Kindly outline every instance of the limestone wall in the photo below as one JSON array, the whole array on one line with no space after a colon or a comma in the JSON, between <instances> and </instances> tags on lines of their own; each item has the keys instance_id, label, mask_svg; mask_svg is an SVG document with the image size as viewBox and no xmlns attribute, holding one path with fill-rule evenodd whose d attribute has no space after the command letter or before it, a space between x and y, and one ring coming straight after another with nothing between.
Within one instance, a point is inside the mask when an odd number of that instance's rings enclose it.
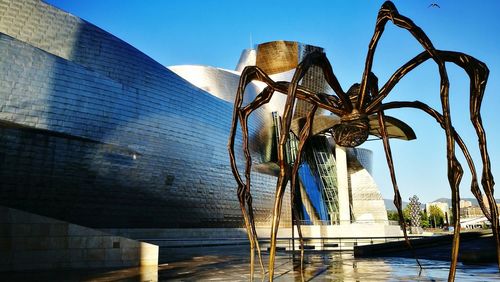
<instances>
[{"instance_id":1,"label":"limestone wall","mask_svg":"<svg viewBox=\"0 0 500 282\"><path fill-rule=\"evenodd\" d=\"M103 232L77 225L13 209L0 206L0 271L13 271L35 269L76 268L123 267L135 266L158 265L159 247L154 245L108 234Z\"/></svg>"}]
</instances>

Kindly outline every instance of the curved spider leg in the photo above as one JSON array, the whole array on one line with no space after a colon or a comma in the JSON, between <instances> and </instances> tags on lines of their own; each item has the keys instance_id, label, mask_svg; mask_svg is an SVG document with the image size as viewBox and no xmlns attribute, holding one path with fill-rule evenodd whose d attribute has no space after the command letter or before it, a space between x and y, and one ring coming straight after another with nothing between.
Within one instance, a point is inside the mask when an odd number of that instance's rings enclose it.
<instances>
[{"instance_id":1,"label":"curved spider leg","mask_svg":"<svg viewBox=\"0 0 500 282\"><path fill-rule=\"evenodd\" d=\"M482 199L482 195L478 183L478 179L476 170L475 165L468 149L465 143L458 133L457 133L453 127L453 132L456 143L458 144L468 164L469 169L471 174L471 191L478 200L481 209L484 215L491 221L491 214L486 208ZM419 101L407 102L403 102L400 101L396 102L391 102L381 105L380 109L385 110L399 108L412 108L419 109L425 112L435 119L441 126L444 130L443 116L438 112L424 103Z\"/></svg>"},{"instance_id":2,"label":"curved spider leg","mask_svg":"<svg viewBox=\"0 0 500 282\"><path fill-rule=\"evenodd\" d=\"M454 63L466 70L471 79L471 95L472 97L474 92L481 91L476 85L482 85L481 81L486 81L488 74L488 69L483 63L463 53L447 51L437 51L445 61ZM367 108L366 111L370 113L378 109L380 103L390 92L399 81L409 72L430 58L430 54L425 51L415 57L397 70L389 79L381 89L378 96L373 100ZM490 211L484 212L487 210L483 200L481 192L477 184L477 176L474 166L469 165L472 175L471 190L478 201L481 208L486 216L490 219ZM490 184L492 184L487 186L493 187L493 178L484 178L483 180ZM393 103L388 103L381 106L385 109L389 109L388 105ZM486 158L488 164L490 160ZM483 169L483 173L488 170ZM491 176L491 172L486 174ZM400 103L407 103L405 102L397 102ZM467 162L472 162L472 159ZM436 113L441 116L437 111ZM484 167L489 168L489 166Z\"/></svg>"},{"instance_id":3,"label":"curved spider leg","mask_svg":"<svg viewBox=\"0 0 500 282\"><path fill-rule=\"evenodd\" d=\"M244 197L243 201L245 201L247 205L247 215L250 226L246 228L251 230L247 230L253 244L251 244L251 254L250 258L251 272L251 280L253 280L254 268L255 261L254 260L254 249L257 248L259 261L261 264L261 268L263 275L265 272L260 251L260 248L254 226L255 222L253 215L252 198L250 191L250 178L251 160L251 156L248 147L248 128L247 124L248 120L248 117L243 110L239 110L238 115L241 125L242 137L243 149L246 160L245 173L246 182L244 188Z\"/></svg>"},{"instance_id":4,"label":"curved spider leg","mask_svg":"<svg viewBox=\"0 0 500 282\"><path fill-rule=\"evenodd\" d=\"M378 78L374 73L370 72L367 82L368 88L368 93L372 94L370 95L372 99L378 96L379 95L378 82Z\"/></svg>"},{"instance_id":5,"label":"curved spider leg","mask_svg":"<svg viewBox=\"0 0 500 282\"><path fill-rule=\"evenodd\" d=\"M300 131L299 142L296 158L293 167L291 175L291 199L292 207L294 214L295 218L299 218L297 209L294 203L295 192L294 188L296 184L297 177L298 171L301 161L302 154L305 144L312 133L312 126L315 114L317 109L317 105L313 105L313 106L307 117L306 122L303 127ZM303 268L304 256L304 245L300 221L297 221L297 228L299 236L300 243L301 249L301 272L303 275L304 266Z\"/></svg>"},{"instance_id":6,"label":"curved spider leg","mask_svg":"<svg viewBox=\"0 0 500 282\"><path fill-rule=\"evenodd\" d=\"M247 194L250 193L242 179L239 173L236 163L234 148L236 132L238 125L238 121L243 101L243 97L246 86L253 80L258 80L263 81L270 85L275 84L262 70L254 66L246 67L241 74L238 88L235 99L229 140L228 145L229 156L232 172L238 185L237 190L238 198L242 212L250 244L251 258L251 277L253 277L254 269L253 259L256 242L255 224L249 213L245 204L247 198ZM263 269L262 259L260 255L259 259Z\"/></svg>"},{"instance_id":7,"label":"curved spider leg","mask_svg":"<svg viewBox=\"0 0 500 282\"><path fill-rule=\"evenodd\" d=\"M446 137L448 180L452 193L452 209L455 220L458 216L459 210L458 184L462 175L462 170L458 161L455 155L454 140L452 132L452 127L449 100L449 81L444 62L425 33L407 17L400 15L396 8L392 2L387 1L382 6L378 14L375 32L370 43L360 90L360 96L356 105L356 109L363 110L364 106L364 100L367 90L367 85L368 75L371 70L375 48L388 20L390 20L397 26L409 31L413 36L423 47L427 51L438 66L440 77L440 95L443 114ZM460 230L455 229L453 238L452 255L448 280L453 281L455 277L456 267L458 259L458 251L460 236Z\"/></svg>"},{"instance_id":8,"label":"curved spider leg","mask_svg":"<svg viewBox=\"0 0 500 282\"><path fill-rule=\"evenodd\" d=\"M440 69L440 74L444 69L445 71L444 64L441 59L437 54L437 51L430 40L420 27L414 24L412 20L400 14L392 2L386 1L381 7L378 14L375 27L375 30L370 42L365 63L365 67L361 82L359 98L356 105L356 109L360 110L364 109L365 96L367 95L370 75L373 64L374 54L379 40L383 32L388 21L391 20L393 24L401 28L408 30L413 36L415 38L437 63Z\"/></svg>"},{"instance_id":9,"label":"curved spider leg","mask_svg":"<svg viewBox=\"0 0 500 282\"><path fill-rule=\"evenodd\" d=\"M489 73L487 66L483 63L470 56L467 56L463 54L459 55L457 53L447 52L454 61L454 62L465 70L471 79L470 90L470 118L476 131L483 165L482 178L481 182L490 207L492 228L496 239L497 247L497 262L500 269L500 236L499 213L494 196L494 180L491 171L491 166L487 146L486 134L482 122L480 111L482 102Z\"/></svg>"},{"instance_id":10,"label":"curved spider leg","mask_svg":"<svg viewBox=\"0 0 500 282\"><path fill-rule=\"evenodd\" d=\"M492 224L493 226L493 232L496 240L498 232L495 228L494 222L498 222L498 214L495 219L495 209L493 208L487 209L483 201L481 192L478 186L476 170L471 156L465 144L457 132L453 129L455 137L456 142L460 147L468 163L471 173L471 190L474 195L478 201L481 209L483 213ZM416 101L412 102L393 102L385 104L382 107L385 109L391 109L395 108L408 107L420 109L424 111L436 119L437 122L441 124L442 128L444 128L443 119L442 115L422 102ZM499 245L496 241L497 253L497 264L500 260L498 257L499 251Z\"/></svg>"},{"instance_id":11,"label":"curved spider leg","mask_svg":"<svg viewBox=\"0 0 500 282\"><path fill-rule=\"evenodd\" d=\"M273 210L273 218L271 228L271 237L269 261L269 280L273 281L276 250L277 233L278 231L285 188L287 184L289 176L289 165L286 159L286 146L288 139L295 101L299 82L303 77L312 65L316 65L318 60L323 60L324 56L313 55L318 53L312 53L307 56L304 59L297 67L293 77L288 87L287 98L284 109L281 125L280 135L278 147L278 162L280 169L276 188L274 205Z\"/></svg>"},{"instance_id":12,"label":"curved spider leg","mask_svg":"<svg viewBox=\"0 0 500 282\"><path fill-rule=\"evenodd\" d=\"M309 54L304 59L304 61L311 60L314 64L318 66L322 69L324 77L327 82L332 89L337 95L340 100L345 111L350 112L352 111L352 104L349 97L343 90L340 84L333 71L333 69L325 53L321 51L317 51Z\"/></svg>"},{"instance_id":13,"label":"curved spider leg","mask_svg":"<svg viewBox=\"0 0 500 282\"><path fill-rule=\"evenodd\" d=\"M246 183L245 187L246 193L246 201L248 209L248 214L252 232L253 237L258 254L259 261L263 276L265 273L264 266L263 264L260 246L258 240L257 232L256 232L252 201L252 197L250 192L251 168L252 160L249 148L248 127L248 118L252 112L270 101L274 92L274 88L267 86L253 101L239 111L239 118L242 130L243 144L243 149L246 159L246 164L245 173ZM251 261L254 259L251 257Z\"/></svg>"},{"instance_id":14,"label":"curved spider leg","mask_svg":"<svg viewBox=\"0 0 500 282\"><path fill-rule=\"evenodd\" d=\"M421 265L411 244L408 238L406 227L406 223L404 220L402 205L402 201L397 182L394 169L394 165L388 135L385 124L385 117L384 113L381 109L378 113L378 120L380 128L380 133L382 137L383 141L384 149L389 169L394 192L394 203L397 209L399 218L399 223L402 229L406 244L407 244L409 249L411 250L416 261L421 270L423 265Z\"/></svg>"},{"instance_id":15,"label":"curved spider leg","mask_svg":"<svg viewBox=\"0 0 500 282\"><path fill-rule=\"evenodd\" d=\"M497 261L500 269L500 237L499 212L494 200L494 181L487 149L486 136L481 117L480 112L481 103L489 73L487 66L482 62L469 55L460 52L444 51L436 50L440 57L447 62L451 62L465 70L470 79L470 117L477 134L483 167L481 183L488 201L490 210L485 215L491 214L488 218L492 224L492 228L497 244ZM396 84L409 72L431 57L429 53L425 51L415 57L397 70L389 79L380 91L380 95L373 100L371 104L367 107L367 112L371 112L375 110L379 104L389 93ZM477 186L472 185L471 189L483 211L487 210L483 201L481 193Z\"/></svg>"},{"instance_id":16,"label":"curved spider leg","mask_svg":"<svg viewBox=\"0 0 500 282\"><path fill-rule=\"evenodd\" d=\"M245 81L247 76L242 73L242 77L240 80L240 85L237 92L234 105L232 123L230 131L230 135L228 143L228 147L230 163L232 172L235 179L237 183L237 192L238 198L244 221L250 245L251 259L250 268L250 273L251 279L253 279L254 273L254 250L255 242L252 233L249 216L246 208L245 203L246 194L245 185L239 173L236 163L234 148L236 132L238 125L238 118L240 110L241 105L243 100L243 96L244 90L246 86L251 80Z\"/></svg>"}]
</instances>

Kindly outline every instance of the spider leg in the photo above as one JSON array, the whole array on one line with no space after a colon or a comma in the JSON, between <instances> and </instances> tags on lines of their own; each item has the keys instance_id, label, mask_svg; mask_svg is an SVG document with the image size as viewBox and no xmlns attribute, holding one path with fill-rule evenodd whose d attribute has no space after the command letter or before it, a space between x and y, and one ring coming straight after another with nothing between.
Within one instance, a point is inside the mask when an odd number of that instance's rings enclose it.
<instances>
[{"instance_id":1,"label":"spider leg","mask_svg":"<svg viewBox=\"0 0 500 282\"><path fill-rule=\"evenodd\" d=\"M459 238L459 235L456 234L460 232L460 208L459 204L460 198L459 193L459 189L452 189L452 208L454 231L454 238L452 246L452 260L458 256L459 246L459 242L455 241L455 238ZM422 103L416 102L415 103L409 102L396 102L392 105L402 105L406 103L409 106L413 106L423 110L435 117L442 127L442 128L446 130L446 126L444 121L444 117L439 114L434 110ZM451 174L454 174L455 184L458 188L462 175L463 175L463 171L457 159L456 162L456 166ZM448 280L453 282L454 278L455 269L453 268L457 266L452 264L450 267L450 271ZM455 137L459 136L454 129L452 128ZM459 139L459 144L462 143L463 145L461 138L454 138L455 140ZM467 150L464 144L465 151L462 147L464 154ZM383 111L380 109L380 113ZM380 114L379 118L380 121ZM385 145L385 139L384 142Z\"/></svg>"},{"instance_id":2,"label":"spider leg","mask_svg":"<svg viewBox=\"0 0 500 282\"><path fill-rule=\"evenodd\" d=\"M277 234L280 220L282 206L282 202L285 190L289 177L289 164L287 163L285 151L286 151L286 145L288 140L295 101L297 95L298 85L299 81L303 78L309 68L313 65L319 65L327 58L324 55L320 56L320 53L316 52L308 55L304 59L297 67L293 77L289 85L287 95L287 99L285 104L281 126L278 148L278 162L280 169L276 188L275 199L273 210L273 218L271 228L271 236L269 262L269 278L271 282L273 280L276 249Z\"/></svg>"},{"instance_id":3,"label":"spider leg","mask_svg":"<svg viewBox=\"0 0 500 282\"><path fill-rule=\"evenodd\" d=\"M369 47L365 63L365 68L361 82L360 89L360 97L357 102L356 109L363 109L363 107L368 90L369 80L373 63L374 54L379 40L383 32L388 21L390 20L398 27L408 30L436 62L440 69L440 74L444 69L444 65L441 59L437 54L437 51L430 40L420 27L414 24L412 20L400 14L392 2L386 1L382 6L378 14L374 33L369 44ZM445 72L442 76L446 76Z\"/></svg>"},{"instance_id":4,"label":"spider leg","mask_svg":"<svg viewBox=\"0 0 500 282\"><path fill-rule=\"evenodd\" d=\"M295 192L294 188L296 184L297 177L298 171L301 161L302 152L305 144L308 139L312 133L312 126L315 113L318 107L314 104L307 117L306 122L300 132L298 149L296 159L295 159L291 175L291 199L292 207L294 214L295 218L299 218L297 209L295 205L293 205L294 202ZM301 273L303 273L304 249L304 245L300 221L297 221L297 228L299 236L301 249Z\"/></svg>"},{"instance_id":5,"label":"spider leg","mask_svg":"<svg viewBox=\"0 0 500 282\"><path fill-rule=\"evenodd\" d=\"M337 95L340 100L341 101L345 111L350 112L352 111L352 104L349 97L342 89L338 80L333 72L332 66L329 61L324 52L317 51L309 54L305 57L303 61L309 61L313 64L318 66L322 69L325 79L329 85Z\"/></svg>"},{"instance_id":6,"label":"spider leg","mask_svg":"<svg viewBox=\"0 0 500 282\"><path fill-rule=\"evenodd\" d=\"M406 223L404 220L401 197L398 186L397 181L395 174L393 161L391 149L389 141L388 134L386 130L385 121L385 116L382 110L378 112L378 118L380 129L381 136L382 136L385 153L388 165L390 172L391 179L394 191L394 203L397 209L399 218L399 223L402 229L406 244L407 244L409 249L412 251L418 265L422 270L422 267L408 238L406 227Z\"/></svg>"},{"instance_id":7,"label":"spider leg","mask_svg":"<svg viewBox=\"0 0 500 282\"><path fill-rule=\"evenodd\" d=\"M491 171L491 166L487 146L486 135L482 121L480 111L482 99L489 73L487 66L482 62L464 53L448 51L441 51L437 50L437 52L444 61L453 63L465 70L470 79L470 119L476 131L483 166L481 183L488 201L490 210L485 215L490 214L493 233L497 244L497 260L500 269L500 237L499 212L494 199L494 180ZM422 52L397 70L389 79L381 89L379 96L375 98L367 108L367 112L372 112L378 108L381 102L389 93L396 84L409 72L432 57L428 52ZM480 191L473 192L479 203L482 210L486 210Z\"/></svg>"},{"instance_id":8,"label":"spider leg","mask_svg":"<svg viewBox=\"0 0 500 282\"><path fill-rule=\"evenodd\" d=\"M446 136L448 179L452 192L453 212L456 219L459 209L458 184L462 175L462 170L458 161L455 155L455 150L454 146L455 142L452 132L452 127L449 100L449 81L444 62L430 40L425 33L408 18L399 14L396 8L392 2L388 1L382 5L378 15L374 34L370 43L363 76L360 88L360 96L356 105L356 109L365 109L364 99L367 93L368 77L372 67L373 57L376 46L388 20L390 20L397 26L409 31L428 53L438 66L440 77L440 93L443 116L443 120ZM452 255L448 280L453 281L455 277L456 267L458 259L458 254L459 238L460 234L459 230L455 230L453 240Z\"/></svg>"},{"instance_id":9,"label":"spider leg","mask_svg":"<svg viewBox=\"0 0 500 282\"><path fill-rule=\"evenodd\" d=\"M481 191L479 188L477 175L475 165L469 151L460 135L453 129L454 138L456 142L459 146L468 164L469 169L471 174L471 191L474 195L478 201L481 209L485 216L491 221L491 214L487 209L483 201ZM419 101L415 101L413 102L391 102L384 104L380 107L381 110L385 110L405 107L410 108L414 108L419 109L425 112L435 119L441 126L444 130L443 116L438 112L432 108L425 104Z\"/></svg>"},{"instance_id":10,"label":"spider leg","mask_svg":"<svg viewBox=\"0 0 500 282\"><path fill-rule=\"evenodd\" d=\"M255 241L255 246L257 250L258 254L259 261L263 276L265 272L261 254L261 251L255 226L254 214L253 212L252 197L250 192L251 188L251 168L252 160L249 147L248 128L248 118L251 113L256 109L265 104L269 102L274 92L273 88L268 86L256 97L254 101L250 103L239 111L239 118L242 130L243 148L244 154L246 159L245 176L246 180L245 187L245 199L248 209L248 215L251 229L253 237ZM253 264L253 254L251 257L251 264Z\"/></svg>"},{"instance_id":11,"label":"spider leg","mask_svg":"<svg viewBox=\"0 0 500 282\"><path fill-rule=\"evenodd\" d=\"M253 215L253 209L251 203L251 198L252 199L249 187L250 187L250 176L251 158L248 147L248 128L247 124L248 120L246 115L244 115L244 111L239 110L238 114L241 126L243 147L244 152L246 160L245 173L246 182L243 190L242 188L242 193L238 193L239 199L241 204L242 200L247 205L246 216L248 218L247 231L249 238L251 242L251 253L250 257L251 273L251 279L253 279L254 269L254 249L257 248L258 252L259 260L261 263L262 273L264 273L264 269L260 252L260 248L254 226L255 222Z\"/></svg>"},{"instance_id":12,"label":"spider leg","mask_svg":"<svg viewBox=\"0 0 500 282\"><path fill-rule=\"evenodd\" d=\"M228 144L229 157L232 171L235 179L237 183L237 193L240 206L244 220L247 231L247 235L250 243L251 256L250 271L251 279L253 279L254 271L254 250L255 242L251 227L249 215L246 208L245 203L246 194L245 185L238 171L236 163L234 148L235 139L238 119L240 108L243 98L243 90L238 89L235 101L235 107L234 105L232 124L230 132L230 136Z\"/></svg>"},{"instance_id":13,"label":"spider leg","mask_svg":"<svg viewBox=\"0 0 500 282\"><path fill-rule=\"evenodd\" d=\"M253 279L254 267L254 251L256 247L257 249L263 274L264 270L260 250L258 243L253 214L253 209L251 205L251 198L249 180L247 176L248 186L244 183L239 173L236 163L234 148L236 132L239 118L242 114L248 112L248 114L262 105L262 101L267 101L271 98L272 92L267 88L260 94L256 98L253 103L249 104L243 109L241 108L243 101L243 97L246 86L253 80L265 81L268 85L274 85L274 83L263 71L256 67L248 67L243 70L241 75L238 88L235 99L232 122L228 144L229 158L232 171L238 186L237 189L238 198L242 212L250 244L251 254L251 276ZM244 144L248 143L248 131L245 120L243 135ZM246 171L250 170L248 159L246 165ZM248 206L248 211L245 205L246 202Z\"/></svg>"}]
</instances>

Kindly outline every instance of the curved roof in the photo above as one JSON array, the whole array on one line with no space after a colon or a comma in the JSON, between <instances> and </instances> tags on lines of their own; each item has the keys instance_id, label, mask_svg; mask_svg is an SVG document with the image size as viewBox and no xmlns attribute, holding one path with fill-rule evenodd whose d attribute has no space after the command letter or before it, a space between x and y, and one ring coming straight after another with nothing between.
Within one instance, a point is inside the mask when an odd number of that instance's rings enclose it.
<instances>
[{"instance_id":1,"label":"curved roof","mask_svg":"<svg viewBox=\"0 0 500 282\"><path fill-rule=\"evenodd\" d=\"M167 68L179 76L186 80L193 85L207 92L216 97L231 103L234 103L236 93L238 88L240 76L238 72L209 66L195 65L178 65L174 66L170 66ZM256 94L260 92L252 82L246 87L253 88L251 92L247 90L243 100L245 104L251 101L255 98Z\"/></svg>"}]
</instances>

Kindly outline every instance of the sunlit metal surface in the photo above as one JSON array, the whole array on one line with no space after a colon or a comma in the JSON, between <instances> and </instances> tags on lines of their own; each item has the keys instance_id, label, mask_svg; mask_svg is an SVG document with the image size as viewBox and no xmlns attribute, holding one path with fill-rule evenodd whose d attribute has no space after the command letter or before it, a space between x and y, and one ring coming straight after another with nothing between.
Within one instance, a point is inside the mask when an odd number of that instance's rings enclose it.
<instances>
[{"instance_id":1,"label":"sunlit metal surface","mask_svg":"<svg viewBox=\"0 0 500 282\"><path fill-rule=\"evenodd\" d=\"M239 73L235 71L226 70L209 66L193 65L180 65L176 66L170 66L167 68L175 73L195 86L219 98L228 102L233 103L235 98L235 94L239 83ZM256 98L256 95L260 92L258 86L251 83L245 93L244 100L244 105Z\"/></svg>"},{"instance_id":2,"label":"sunlit metal surface","mask_svg":"<svg viewBox=\"0 0 500 282\"><path fill-rule=\"evenodd\" d=\"M241 73L246 66L256 65L256 50L254 49L244 49L241 54L239 60L235 69L236 72Z\"/></svg>"},{"instance_id":3,"label":"sunlit metal surface","mask_svg":"<svg viewBox=\"0 0 500 282\"><path fill-rule=\"evenodd\" d=\"M270 42L264 43L257 45L256 65L260 67L267 73L270 75L287 71L295 69L300 61L299 54L299 45L297 42L285 41L274 41Z\"/></svg>"},{"instance_id":4,"label":"sunlit metal surface","mask_svg":"<svg viewBox=\"0 0 500 282\"><path fill-rule=\"evenodd\" d=\"M226 153L227 136L231 121L232 102L230 98L234 91L227 90L221 86L218 97L188 82L125 42L87 22L38 0L1 0L0 35L0 121L17 126L0 126L0 204L68 221L89 227L118 228L239 227L243 224ZM255 194L255 217L259 225L268 226L275 177L252 171ZM265 144L266 138L273 138L265 130L270 113L257 113L249 122L253 145L252 150L255 162L264 162L269 150ZM215 72L211 78L226 80L230 86L238 79L232 72ZM236 139L236 146L241 147L241 134ZM290 222L289 212L283 216ZM243 161L243 155L238 153L237 158Z\"/></svg>"},{"instance_id":5,"label":"sunlit metal surface","mask_svg":"<svg viewBox=\"0 0 500 282\"><path fill-rule=\"evenodd\" d=\"M233 103L238 86L240 77L238 72L207 66L181 65L179 66L172 66L168 68L198 88L209 93L218 98ZM271 161L273 132L272 131L272 117L270 108L266 105L258 110L249 118L252 125L252 133L250 137L251 150L253 161L257 166L255 170L264 173L271 175L275 175L272 171L267 169L272 167L265 164ZM244 95L243 103L244 105L254 100L258 93L262 90L262 86L256 83L251 83L247 88Z\"/></svg>"}]
</instances>

